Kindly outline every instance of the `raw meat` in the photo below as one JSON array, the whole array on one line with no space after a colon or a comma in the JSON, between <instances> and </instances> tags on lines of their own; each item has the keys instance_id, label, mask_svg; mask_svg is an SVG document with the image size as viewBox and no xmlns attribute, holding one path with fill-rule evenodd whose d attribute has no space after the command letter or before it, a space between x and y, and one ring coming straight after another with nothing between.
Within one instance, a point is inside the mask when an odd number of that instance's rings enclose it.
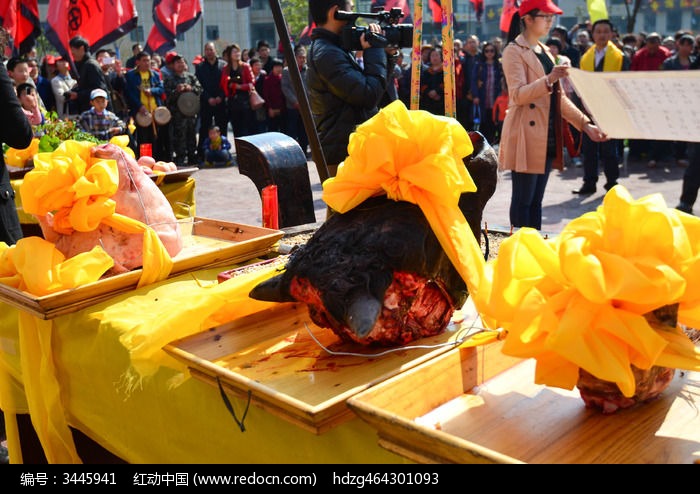
<instances>
[{"instance_id":1,"label":"raw meat","mask_svg":"<svg viewBox=\"0 0 700 494\"><path fill-rule=\"evenodd\" d=\"M181 250L183 245L177 220L170 205L161 190L143 171L134 158L126 154L120 147L109 143L96 146L90 151L95 157L116 159L119 172L119 187L113 198L116 203L116 212L140 221L150 226L155 230L171 257L177 255ZM58 234L52 227L52 216L37 216L45 239L53 243L68 258L90 250L99 243L114 260L116 265L105 275L114 275L141 267L143 263L143 235L123 232L102 224L96 230L89 232L80 232L76 231L69 235Z\"/></svg>"},{"instance_id":2,"label":"raw meat","mask_svg":"<svg viewBox=\"0 0 700 494\"><path fill-rule=\"evenodd\" d=\"M467 296L467 286L447 256L419 207L408 202L391 200L383 196L372 198L343 214L335 213L320 227L307 244L292 253L284 272L256 286L250 293L251 298L270 301L298 301L307 304L311 318L318 326L330 328L343 340L387 346L399 345L444 331L455 309L463 305ZM479 133L471 133L475 149L474 154L464 160L477 186L477 192L462 194L459 204L475 236L480 239L480 226L484 206L495 190L498 164L495 152Z\"/></svg>"}]
</instances>

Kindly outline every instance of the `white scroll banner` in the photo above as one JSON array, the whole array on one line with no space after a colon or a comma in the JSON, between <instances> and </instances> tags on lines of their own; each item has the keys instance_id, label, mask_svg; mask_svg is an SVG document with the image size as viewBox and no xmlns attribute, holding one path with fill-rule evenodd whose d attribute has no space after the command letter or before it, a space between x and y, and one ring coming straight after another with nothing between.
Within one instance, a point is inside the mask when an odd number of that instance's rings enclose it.
<instances>
[{"instance_id":1,"label":"white scroll banner","mask_svg":"<svg viewBox=\"0 0 700 494\"><path fill-rule=\"evenodd\" d=\"M613 139L640 139L700 142L700 70L678 71L647 71L593 72L573 68L569 70L569 78L595 123Z\"/></svg>"}]
</instances>

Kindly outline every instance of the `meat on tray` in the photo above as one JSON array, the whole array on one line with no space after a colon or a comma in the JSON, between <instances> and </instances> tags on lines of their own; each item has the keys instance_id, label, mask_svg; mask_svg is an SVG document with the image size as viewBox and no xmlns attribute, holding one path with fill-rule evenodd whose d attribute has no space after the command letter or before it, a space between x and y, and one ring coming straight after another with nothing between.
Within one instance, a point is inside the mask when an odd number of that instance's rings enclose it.
<instances>
[{"instance_id":1,"label":"meat on tray","mask_svg":"<svg viewBox=\"0 0 700 494\"><path fill-rule=\"evenodd\" d=\"M292 252L284 272L257 285L249 294L253 299L282 302L298 301L307 304L312 321L318 326L329 328L343 340L386 346L400 345L428 336L439 334L445 330L455 310L463 305L468 295L466 285L447 256L419 207L408 202L391 200L383 196L371 198L344 214L336 213L328 218L307 243ZM498 164L496 154L480 134L471 133L476 151L464 161L477 186L477 191L462 195L459 205L478 240L483 209L495 190Z\"/></svg>"},{"instance_id":2,"label":"meat on tray","mask_svg":"<svg viewBox=\"0 0 700 494\"><path fill-rule=\"evenodd\" d=\"M176 217L165 196L152 179L148 177L134 159L117 146L109 143L96 146L90 152L95 156L101 158L116 159L119 172L119 183L118 190L112 197L116 203L116 213L141 221L155 230L169 254L174 257L181 251L183 244ZM143 234L123 232L102 224L95 230L88 232L75 231L69 235L60 234L51 227L51 216L37 216L44 238L52 243L68 258L90 250L97 245L101 245L106 252L114 259L114 267L106 273L107 276L129 271L141 267L143 263Z\"/></svg>"}]
</instances>

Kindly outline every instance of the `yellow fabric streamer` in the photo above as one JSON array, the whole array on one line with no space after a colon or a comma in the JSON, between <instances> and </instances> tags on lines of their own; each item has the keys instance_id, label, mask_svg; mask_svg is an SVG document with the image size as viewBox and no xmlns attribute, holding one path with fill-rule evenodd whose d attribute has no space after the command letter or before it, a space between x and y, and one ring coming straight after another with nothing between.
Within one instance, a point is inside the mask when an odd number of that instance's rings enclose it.
<instances>
[{"instance_id":1,"label":"yellow fabric streamer","mask_svg":"<svg viewBox=\"0 0 700 494\"><path fill-rule=\"evenodd\" d=\"M167 278L172 269L173 263L172 259L165 249L155 230L141 222L132 218L119 214L116 214L104 219L103 223L116 229L128 233L143 233L143 256L144 262L143 271L138 283L138 287L144 286Z\"/></svg>"},{"instance_id":2,"label":"yellow fabric streamer","mask_svg":"<svg viewBox=\"0 0 700 494\"><path fill-rule=\"evenodd\" d=\"M680 329L655 328L648 323L643 314L667 305L679 304L679 322L695 328L700 321L700 295L697 288L700 281L700 219L667 207L661 194L650 195L635 201L624 187L618 185L612 189L595 212L587 213L569 223L557 238L544 240L535 229L523 228L501 243L497 259L487 262L482 284L472 296L485 324L492 328L502 328L507 332L503 352L510 355L537 360L535 382L573 390L578 380L578 369L582 368L600 379L616 383L625 396L634 395L635 383L630 364L644 370L656 365L700 371L700 352Z\"/></svg>"},{"instance_id":3,"label":"yellow fabric streamer","mask_svg":"<svg viewBox=\"0 0 700 494\"><path fill-rule=\"evenodd\" d=\"M90 151L94 144L89 142L63 141L54 152L37 154L34 158L34 169L25 175L20 190L23 208L26 213L42 216L53 213L53 228L59 233L68 235L75 231L87 232L95 230L101 223L127 233L143 233L143 268L139 287L168 277L172 266L172 259L153 229L139 221L115 213L117 203L111 198L119 187L119 172L116 160L91 156ZM112 139L117 146L129 145L127 136L118 136Z\"/></svg>"},{"instance_id":4,"label":"yellow fabric streamer","mask_svg":"<svg viewBox=\"0 0 700 494\"><path fill-rule=\"evenodd\" d=\"M139 385L144 378L152 376L164 362L185 372L185 366L175 363L162 349L163 345L192 333L194 327L202 330L272 307L277 303L258 301L250 298L248 294L259 283L277 274L279 268L274 267L251 271L221 283L202 284L195 288L177 290L177 284L187 285L191 280L185 275L165 283L153 286L148 293L140 296L131 296L118 303L108 305L102 311L94 312L89 316L105 322L105 326L123 323L129 330L120 335L120 341L130 354L130 368L124 376L124 384L128 390L132 390ZM145 298L158 300L161 309L156 312L148 313L135 309L142 306Z\"/></svg>"},{"instance_id":5,"label":"yellow fabric streamer","mask_svg":"<svg viewBox=\"0 0 700 494\"><path fill-rule=\"evenodd\" d=\"M60 291L73 288L98 280L114 263L113 259L99 246L94 247L91 251L79 254L66 260L64 255L57 249L54 244L39 237L27 237L19 240L15 245L9 247L4 243L0 243L0 283L40 296L46 295Z\"/></svg>"},{"instance_id":6,"label":"yellow fabric streamer","mask_svg":"<svg viewBox=\"0 0 700 494\"><path fill-rule=\"evenodd\" d=\"M23 168L27 165L27 161L37 154L39 149L39 139L35 137L27 148L23 149L8 148L8 149L4 156L5 162L8 166Z\"/></svg>"},{"instance_id":7,"label":"yellow fabric streamer","mask_svg":"<svg viewBox=\"0 0 700 494\"><path fill-rule=\"evenodd\" d=\"M385 193L389 199L417 204L421 208L447 255L466 283L470 292L477 290L484 263L483 254L458 204L461 193L475 191L476 187L462 159L473 152L473 146L465 129L453 118L434 115L422 110L409 110L398 100L386 106L376 115L361 125L351 134L348 148L349 156L339 167L336 176L328 179L323 183L323 198L329 207L341 213L348 211L370 197Z\"/></svg>"}]
</instances>

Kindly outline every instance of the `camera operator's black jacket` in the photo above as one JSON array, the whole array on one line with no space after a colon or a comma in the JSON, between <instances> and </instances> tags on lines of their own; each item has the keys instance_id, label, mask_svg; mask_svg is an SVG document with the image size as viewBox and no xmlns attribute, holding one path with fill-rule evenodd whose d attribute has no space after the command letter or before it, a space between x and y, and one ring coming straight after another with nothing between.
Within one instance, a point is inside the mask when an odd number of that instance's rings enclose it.
<instances>
[{"instance_id":1,"label":"camera operator's black jacket","mask_svg":"<svg viewBox=\"0 0 700 494\"><path fill-rule=\"evenodd\" d=\"M341 46L341 37L323 28L316 28L312 34L312 42L309 53L307 80L311 110L327 164L336 165L345 160L350 135L355 128L378 112L378 104L386 89L387 77L387 56L384 48L369 48L363 52L364 70L360 67L352 53Z\"/></svg>"}]
</instances>

